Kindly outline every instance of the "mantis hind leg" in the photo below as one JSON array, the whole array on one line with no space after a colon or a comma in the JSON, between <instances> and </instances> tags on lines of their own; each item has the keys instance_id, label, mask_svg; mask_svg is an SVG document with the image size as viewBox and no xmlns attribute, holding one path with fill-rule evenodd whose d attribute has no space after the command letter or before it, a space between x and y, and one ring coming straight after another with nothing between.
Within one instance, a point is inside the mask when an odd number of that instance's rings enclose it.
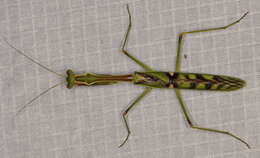
<instances>
[{"instance_id":1,"label":"mantis hind leg","mask_svg":"<svg viewBox=\"0 0 260 158\"><path fill-rule=\"evenodd\" d=\"M147 71L152 71L152 69L148 66L136 58L130 54L128 52L126 49L127 42L129 37L130 31L132 26L131 15L128 4L127 7L129 22L125 37L124 36L123 44L121 50L122 52L136 63Z\"/></svg>"},{"instance_id":2,"label":"mantis hind leg","mask_svg":"<svg viewBox=\"0 0 260 158\"><path fill-rule=\"evenodd\" d=\"M243 143L249 148L250 148L250 145L245 141L241 138L227 131L214 129L210 128L206 128L198 126L195 126L192 121L189 115L189 112L182 99L180 92L180 90L176 89L175 88L175 92L180 105L183 112L186 120L191 128L204 131L213 132L227 135L232 137Z\"/></svg>"},{"instance_id":3,"label":"mantis hind leg","mask_svg":"<svg viewBox=\"0 0 260 158\"><path fill-rule=\"evenodd\" d=\"M179 34L178 43L177 54L175 68L175 72L179 72L180 70L180 64L181 66L180 57L182 49L183 41L183 36L187 34L190 34L202 32L206 32L219 30L223 30L228 28L240 22L248 13L247 11L243 16L234 22L222 27L211 28L207 29L197 30L187 32L183 32Z\"/></svg>"},{"instance_id":4,"label":"mantis hind leg","mask_svg":"<svg viewBox=\"0 0 260 158\"><path fill-rule=\"evenodd\" d=\"M189 112L182 99L179 89L175 89L176 96L178 100L185 117L186 120L191 128L204 131L213 132L227 135L232 137L243 143L249 148L250 148L250 145L245 141L239 137L227 131L214 129L210 128L206 128L194 125L189 115ZM187 32L183 32L179 34L178 42L177 55L176 59L175 72L179 72L180 70L181 63L180 61L180 57L182 49L183 41L183 36L187 34L190 34L202 32L206 32L218 30L223 30L228 28L240 22L248 13L247 11L243 16L234 22L222 27L211 28L207 29L197 30Z\"/></svg>"},{"instance_id":5,"label":"mantis hind leg","mask_svg":"<svg viewBox=\"0 0 260 158\"><path fill-rule=\"evenodd\" d=\"M128 123L127 118L129 111L133 109L137 103L149 93L152 89L153 88L147 88L142 92L144 93L142 93L130 104L128 108L124 111L122 116L127 130L127 135L126 137L119 147L122 147L127 141L131 133Z\"/></svg>"}]
</instances>

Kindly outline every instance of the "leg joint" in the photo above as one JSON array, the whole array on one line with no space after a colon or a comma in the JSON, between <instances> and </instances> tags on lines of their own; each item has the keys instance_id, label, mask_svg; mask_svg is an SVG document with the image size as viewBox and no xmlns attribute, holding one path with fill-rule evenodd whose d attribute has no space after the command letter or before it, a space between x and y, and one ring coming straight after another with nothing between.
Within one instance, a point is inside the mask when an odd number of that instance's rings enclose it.
<instances>
[{"instance_id":1,"label":"leg joint","mask_svg":"<svg viewBox=\"0 0 260 158\"><path fill-rule=\"evenodd\" d=\"M190 119L187 119L187 121L190 127L193 128L194 126Z\"/></svg>"},{"instance_id":2,"label":"leg joint","mask_svg":"<svg viewBox=\"0 0 260 158\"><path fill-rule=\"evenodd\" d=\"M186 32L183 32L179 33L178 37L179 35L179 39L180 38L184 36L184 35L188 33Z\"/></svg>"},{"instance_id":3,"label":"leg joint","mask_svg":"<svg viewBox=\"0 0 260 158\"><path fill-rule=\"evenodd\" d=\"M129 110L127 108L127 110L123 112L123 117L126 117Z\"/></svg>"}]
</instances>

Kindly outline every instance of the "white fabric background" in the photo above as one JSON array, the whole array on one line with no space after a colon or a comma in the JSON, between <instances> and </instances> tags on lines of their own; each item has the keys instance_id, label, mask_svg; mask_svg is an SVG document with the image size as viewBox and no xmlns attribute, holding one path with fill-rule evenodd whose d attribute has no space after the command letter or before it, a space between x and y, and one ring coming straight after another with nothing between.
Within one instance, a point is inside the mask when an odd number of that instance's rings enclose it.
<instances>
[{"instance_id":1,"label":"white fabric background","mask_svg":"<svg viewBox=\"0 0 260 158\"><path fill-rule=\"evenodd\" d=\"M260 0L131 0L127 1L119 0L0 0L0 33L7 38L12 44L43 64L60 73L64 73L69 68L79 73L86 72L121 74L125 74L142 69L125 56L119 52L120 44L127 28L128 21L126 7L127 2L133 15L133 28L128 46L130 52L156 70L167 71L174 71L177 37L179 32L212 27L223 26L232 22L242 16L246 11L250 12L248 16L238 24L224 31L197 34L186 36L184 49L187 59L182 58L182 71L221 74L239 77L247 81L247 86L241 90L230 92L182 91L184 99L191 112L193 119L198 125L231 131L247 140L254 149L249 151L243 144L232 138L224 135L193 130L187 127L173 90L155 89L129 114L129 121L132 132L128 142L121 148L117 148L127 134L120 114L134 98L142 92L143 88L129 84L123 84L95 87L77 87L68 91L65 85L58 87L40 98L18 116L14 117L15 112L25 103L47 88L63 80L26 59L11 49L1 39L0 52L0 158L133 158L258 158L260 154L260 101L259 97L260 83Z\"/></svg>"}]
</instances>

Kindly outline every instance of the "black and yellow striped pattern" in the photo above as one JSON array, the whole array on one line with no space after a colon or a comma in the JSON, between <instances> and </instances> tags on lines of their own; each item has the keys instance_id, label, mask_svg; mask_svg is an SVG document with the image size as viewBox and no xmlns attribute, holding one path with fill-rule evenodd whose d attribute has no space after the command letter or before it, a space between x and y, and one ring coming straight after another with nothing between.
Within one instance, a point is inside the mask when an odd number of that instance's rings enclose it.
<instances>
[{"instance_id":1,"label":"black and yellow striped pattern","mask_svg":"<svg viewBox=\"0 0 260 158\"><path fill-rule=\"evenodd\" d=\"M144 86L156 88L173 88L184 89L205 90L227 91L237 90L245 86L245 81L242 80L238 78L229 76L222 75L206 74L193 73L173 72L164 72L156 71L154 72L135 72L133 76L133 80L134 84L142 85Z\"/></svg>"},{"instance_id":2,"label":"black and yellow striped pattern","mask_svg":"<svg viewBox=\"0 0 260 158\"><path fill-rule=\"evenodd\" d=\"M229 76L219 75L208 74L188 73L177 72L173 73L168 73L169 81L169 83L168 87L171 88L187 89L206 90L210 90L229 91L236 90L241 88L245 86L245 81L241 80L241 79Z\"/></svg>"}]
</instances>

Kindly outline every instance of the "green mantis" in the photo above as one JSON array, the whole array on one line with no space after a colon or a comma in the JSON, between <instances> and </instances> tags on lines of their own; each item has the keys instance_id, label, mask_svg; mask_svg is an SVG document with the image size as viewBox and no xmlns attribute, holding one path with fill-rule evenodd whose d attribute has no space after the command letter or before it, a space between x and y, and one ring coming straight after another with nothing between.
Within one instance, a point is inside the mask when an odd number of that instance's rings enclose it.
<instances>
[{"instance_id":1,"label":"green mantis","mask_svg":"<svg viewBox=\"0 0 260 158\"><path fill-rule=\"evenodd\" d=\"M189 111L185 105L180 92L180 89L202 90L219 91L231 91L239 89L245 86L246 82L241 79L234 77L222 75L206 74L193 73L183 72L180 71L181 61L180 59L182 50L183 42L183 38L185 35L197 33L202 32L206 32L218 30L223 30L228 28L240 22L248 13L246 13L240 18L234 22L225 26L213 28L183 32L179 34L176 60L175 68L175 72L169 72L155 71L147 65L141 61L130 54L129 53L126 48L127 43L132 26L131 15L128 4L127 9L129 21L129 24L124 38L122 47L121 52L131 59L134 62L143 68L145 70L142 72L134 72L133 74L117 75L100 74L88 73L79 74L75 73L71 70L67 70L67 77L54 71L41 64L30 57L10 44L7 40L5 40L8 45L17 51L17 52L43 68L61 77L66 78L66 80L51 87L44 91L39 95L34 98L22 107L17 113L18 114L26 107L42 95L46 93L50 90L66 82L67 84L67 88L70 89L76 86L91 86L106 85L115 84L119 82L129 82L144 87L144 91L138 96L133 101L122 114L122 117L127 131L127 135L119 146L120 148L127 142L130 135L131 135L131 131L128 124L128 115L130 111L134 109L138 102L139 102L155 88L170 88L174 90L178 101L190 128L205 131L223 134L230 136L244 144L249 148L251 148L249 144L241 138L232 133L227 131L203 127L197 126L193 123L190 116Z\"/></svg>"}]
</instances>

